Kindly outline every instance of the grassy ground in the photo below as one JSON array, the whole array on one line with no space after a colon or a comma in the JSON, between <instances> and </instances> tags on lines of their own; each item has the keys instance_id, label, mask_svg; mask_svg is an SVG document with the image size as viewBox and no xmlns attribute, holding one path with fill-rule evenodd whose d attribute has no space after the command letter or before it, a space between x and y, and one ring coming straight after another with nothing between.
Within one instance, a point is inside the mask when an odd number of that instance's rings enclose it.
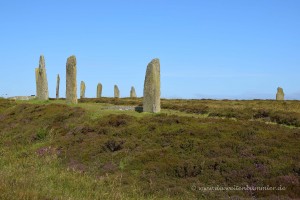
<instances>
[{"instance_id":1,"label":"grassy ground","mask_svg":"<svg viewBox=\"0 0 300 200\"><path fill-rule=\"evenodd\" d=\"M203 100L162 100L162 114L155 114L107 109L117 105L141 106L142 99L122 99L103 98L99 99L82 99L78 105L66 106L63 100L16 102L0 99L0 199L204 199L239 198L300 198L300 155L300 132L299 125L300 103L296 101L277 102L273 101L225 101ZM265 186L284 187L286 190L264 191L200 191L199 187L216 186L247 186Z\"/></svg>"},{"instance_id":2,"label":"grassy ground","mask_svg":"<svg viewBox=\"0 0 300 200\"><path fill-rule=\"evenodd\" d=\"M168 109L175 110L183 112L203 115L207 115L210 117L215 117L232 118L244 120L258 120L266 122L271 122L285 125L289 126L293 126L300 127L300 105L299 101L284 101L264 100L266 101L258 100L231 100L233 101L225 100L178 100L180 99L170 100L162 99L162 109ZM129 105L142 106L142 99L140 98L133 99L127 98L122 99L106 98L99 99L84 99L79 102L86 103L112 103L116 105Z\"/></svg>"}]
</instances>

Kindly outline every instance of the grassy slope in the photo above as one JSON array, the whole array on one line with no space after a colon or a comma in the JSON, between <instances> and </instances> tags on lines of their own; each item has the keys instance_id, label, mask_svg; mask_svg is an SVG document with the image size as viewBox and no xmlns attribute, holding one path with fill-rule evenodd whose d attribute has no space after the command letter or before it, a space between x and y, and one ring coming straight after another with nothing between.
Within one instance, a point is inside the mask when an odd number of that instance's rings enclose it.
<instances>
[{"instance_id":1,"label":"grassy slope","mask_svg":"<svg viewBox=\"0 0 300 200\"><path fill-rule=\"evenodd\" d=\"M232 101L226 100L169 100L162 99L162 108L176 110L189 113L198 114L204 114L210 117L218 117L233 118L245 120L258 120L268 122L272 122L285 125L292 126L300 127L300 105L299 101L281 101L267 100L263 101L259 100L255 100L251 101L247 100L234 100ZM87 103L112 103L118 105L129 105L142 106L142 99L140 98L132 99L128 98L120 99L104 98L99 99L86 99L80 100L80 102Z\"/></svg>"},{"instance_id":2,"label":"grassy slope","mask_svg":"<svg viewBox=\"0 0 300 200\"><path fill-rule=\"evenodd\" d=\"M102 109L111 104L124 105L141 105L141 99L86 99L76 106L66 106L63 101L16 103L0 99L0 199L80 199L159 199L226 198L230 196L249 197L281 197L300 198L299 176L300 172L299 155L300 149L299 145L300 131L298 125L300 109L299 102L251 101L211 101L163 100L162 108L169 108L156 115L131 111L119 111ZM221 192L207 192L195 191L191 189L194 185L199 186L281 186L287 187L286 191L265 191L243 192L239 191ZM270 124L265 122L277 122L285 125Z\"/></svg>"}]
</instances>

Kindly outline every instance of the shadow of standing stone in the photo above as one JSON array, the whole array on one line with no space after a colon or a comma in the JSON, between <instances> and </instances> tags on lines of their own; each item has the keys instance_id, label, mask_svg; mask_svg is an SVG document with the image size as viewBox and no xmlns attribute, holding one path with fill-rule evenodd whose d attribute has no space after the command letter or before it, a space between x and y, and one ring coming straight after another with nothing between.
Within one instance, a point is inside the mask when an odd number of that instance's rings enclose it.
<instances>
[{"instance_id":1,"label":"shadow of standing stone","mask_svg":"<svg viewBox=\"0 0 300 200\"><path fill-rule=\"evenodd\" d=\"M143 112L143 107L142 106L138 106L134 108L135 111L141 113Z\"/></svg>"}]
</instances>

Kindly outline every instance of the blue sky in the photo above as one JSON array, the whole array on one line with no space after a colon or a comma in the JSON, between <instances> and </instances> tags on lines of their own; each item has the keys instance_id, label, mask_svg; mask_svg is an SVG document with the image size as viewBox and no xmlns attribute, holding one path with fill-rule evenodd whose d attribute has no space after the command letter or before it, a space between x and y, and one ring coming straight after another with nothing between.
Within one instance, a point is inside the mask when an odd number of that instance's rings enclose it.
<instances>
[{"instance_id":1,"label":"blue sky","mask_svg":"<svg viewBox=\"0 0 300 200\"><path fill-rule=\"evenodd\" d=\"M65 96L65 68L67 57L75 54L77 58L77 75L78 87L81 80L86 81L86 97L95 97L97 82L103 83L103 96L113 97L113 86L118 84L122 97L129 96L130 87L134 85L138 96L142 96L146 66L154 58L159 58L161 62L161 89L162 97L169 98L224 98L235 99L274 98L278 86L282 86L288 99L300 99L300 0L294 0L178 0L113 0L107 1L97 0L53 0L33 1L0 0L0 96L6 95L10 96L35 94L35 76L34 69L38 64L40 53L45 56L50 96L55 97L56 77L60 73L61 81L60 96Z\"/></svg>"}]
</instances>

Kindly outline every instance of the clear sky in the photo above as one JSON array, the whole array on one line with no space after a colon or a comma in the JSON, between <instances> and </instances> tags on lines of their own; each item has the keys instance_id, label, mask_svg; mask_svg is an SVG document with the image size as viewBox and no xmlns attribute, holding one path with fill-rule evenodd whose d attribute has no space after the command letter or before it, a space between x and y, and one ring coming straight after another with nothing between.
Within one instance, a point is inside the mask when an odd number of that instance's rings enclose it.
<instances>
[{"instance_id":1,"label":"clear sky","mask_svg":"<svg viewBox=\"0 0 300 200\"><path fill-rule=\"evenodd\" d=\"M282 86L288 99L300 99L300 0L132 0L26 0L0 0L0 96L35 95L35 69L38 65L40 53L45 56L50 96L55 97L56 77L59 72L61 79L61 89L60 96L65 96L65 72L67 56L77 55L77 70L78 92L81 79L86 82L86 97L95 97L97 82L103 83L103 96L112 97L114 84L119 86L121 97L129 96L130 87L134 85L138 96L142 96L146 66L154 58L159 58L161 63L161 89L162 97L169 98L227 98L234 99L275 98L277 86Z\"/></svg>"}]
</instances>

